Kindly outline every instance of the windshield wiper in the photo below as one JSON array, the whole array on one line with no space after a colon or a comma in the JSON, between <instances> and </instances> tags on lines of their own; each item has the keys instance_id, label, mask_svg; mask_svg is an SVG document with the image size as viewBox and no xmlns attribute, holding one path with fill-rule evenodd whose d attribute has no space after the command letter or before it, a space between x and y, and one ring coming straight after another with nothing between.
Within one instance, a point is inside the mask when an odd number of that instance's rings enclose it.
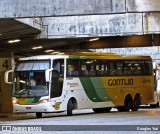
<instances>
[{"instance_id":1,"label":"windshield wiper","mask_svg":"<svg viewBox=\"0 0 160 134\"><path fill-rule=\"evenodd\" d=\"M29 90L27 89L23 89L19 92L19 96L20 98L24 91L28 92L27 91ZM26 93L26 94L27 94L28 93Z\"/></svg>"},{"instance_id":2,"label":"windshield wiper","mask_svg":"<svg viewBox=\"0 0 160 134\"><path fill-rule=\"evenodd\" d=\"M26 90L26 97L30 97L30 96L32 93L33 91L33 96L36 97L36 93L34 92L35 91L30 88L28 86L26 89L22 89L19 93L19 96L20 98L24 91L25 92Z\"/></svg>"}]
</instances>

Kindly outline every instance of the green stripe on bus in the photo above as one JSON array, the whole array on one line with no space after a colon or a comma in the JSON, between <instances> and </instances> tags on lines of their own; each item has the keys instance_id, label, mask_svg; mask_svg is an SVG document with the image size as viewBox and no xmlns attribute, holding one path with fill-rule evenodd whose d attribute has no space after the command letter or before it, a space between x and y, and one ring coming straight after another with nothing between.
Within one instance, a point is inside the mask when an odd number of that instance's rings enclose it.
<instances>
[{"instance_id":1,"label":"green stripe on bus","mask_svg":"<svg viewBox=\"0 0 160 134\"><path fill-rule=\"evenodd\" d=\"M29 104L33 105L31 104L37 104L39 102L40 98L39 97L37 98L17 98L18 102L18 104L25 105L31 105Z\"/></svg>"},{"instance_id":2,"label":"green stripe on bus","mask_svg":"<svg viewBox=\"0 0 160 134\"><path fill-rule=\"evenodd\" d=\"M90 100L94 102L101 102L102 101L98 95L97 94L95 90L94 85L93 85L91 80L89 79L91 78L80 78L80 80L85 91Z\"/></svg>"},{"instance_id":3,"label":"green stripe on bus","mask_svg":"<svg viewBox=\"0 0 160 134\"><path fill-rule=\"evenodd\" d=\"M40 98L31 98L27 101L30 103L38 103Z\"/></svg>"},{"instance_id":4,"label":"green stripe on bus","mask_svg":"<svg viewBox=\"0 0 160 134\"><path fill-rule=\"evenodd\" d=\"M90 100L94 102L100 102L109 101L111 100L106 91L105 87L104 87L102 82L100 78L80 78L80 80L85 91Z\"/></svg>"},{"instance_id":5,"label":"green stripe on bus","mask_svg":"<svg viewBox=\"0 0 160 134\"><path fill-rule=\"evenodd\" d=\"M104 101L110 101L111 99L108 95L108 94L105 88L101 79L97 77L92 77L90 78L96 91L96 92L103 102Z\"/></svg>"},{"instance_id":6,"label":"green stripe on bus","mask_svg":"<svg viewBox=\"0 0 160 134\"><path fill-rule=\"evenodd\" d=\"M87 56L77 56L71 55L70 54L69 59L93 59L91 57Z\"/></svg>"}]
</instances>

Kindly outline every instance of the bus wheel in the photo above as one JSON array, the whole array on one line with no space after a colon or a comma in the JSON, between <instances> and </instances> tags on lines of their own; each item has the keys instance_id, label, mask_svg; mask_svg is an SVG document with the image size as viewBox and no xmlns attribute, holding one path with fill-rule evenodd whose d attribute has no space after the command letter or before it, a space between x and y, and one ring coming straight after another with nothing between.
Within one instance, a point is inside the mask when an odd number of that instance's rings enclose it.
<instances>
[{"instance_id":1,"label":"bus wheel","mask_svg":"<svg viewBox=\"0 0 160 134\"><path fill-rule=\"evenodd\" d=\"M67 107L67 116L72 116L73 104L71 98L68 102Z\"/></svg>"},{"instance_id":2,"label":"bus wheel","mask_svg":"<svg viewBox=\"0 0 160 134\"><path fill-rule=\"evenodd\" d=\"M134 111L138 111L140 103L140 102L138 97L135 97L133 102L132 105L131 110Z\"/></svg>"},{"instance_id":3,"label":"bus wheel","mask_svg":"<svg viewBox=\"0 0 160 134\"><path fill-rule=\"evenodd\" d=\"M151 109L152 108L156 108L159 107L159 102L155 103L157 104L150 104Z\"/></svg>"},{"instance_id":4,"label":"bus wheel","mask_svg":"<svg viewBox=\"0 0 160 134\"><path fill-rule=\"evenodd\" d=\"M132 98L130 96L126 96L124 104L124 111L128 112L131 108L132 106Z\"/></svg>"},{"instance_id":5,"label":"bus wheel","mask_svg":"<svg viewBox=\"0 0 160 134\"><path fill-rule=\"evenodd\" d=\"M124 112L125 110L124 111L124 106L120 106L118 107L117 108L118 112Z\"/></svg>"},{"instance_id":6,"label":"bus wheel","mask_svg":"<svg viewBox=\"0 0 160 134\"><path fill-rule=\"evenodd\" d=\"M100 108L93 108L92 110L96 113L103 113L105 111Z\"/></svg>"},{"instance_id":7,"label":"bus wheel","mask_svg":"<svg viewBox=\"0 0 160 134\"><path fill-rule=\"evenodd\" d=\"M95 108L92 110L96 113L104 113L105 112L105 108Z\"/></svg>"},{"instance_id":8,"label":"bus wheel","mask_svg":"<svg viewBox=\"0 0 160 134\"><path fill-rule=\"evenodd\" d=\"M130 96L126 96L124 103L124 106L121 106L117 107L117 110L120 112L127 112L131 109L132 103L132 98Z\"/></svg>"},{"instance_id":9,"label":"bus wheel","mask_svg":"<svg viewBox=\"0 0 160 134\"><path fill-rule=\"evenodd\" d=\"M36 115L37 118L41 118L42 117L42 113L41 112L37 112Z\"/></svg>"},{"instance_id":10,"label":"bus wheel","mask_svg":"<svg viewBox=\"0 0 160 134\"><path fill-rule=\"evenodd\" d=\"M110 112L112 108L113 107L107 107L109 108L104 108L105 113L106 112Z\"/></svg>"},{"instance_id":11,"label":"bus wheel","mask_svg":"<svg viewBox=\"0 0 160 134\"><path fill-rule=\"evenodd\" d=\"M159 107L159 102L157 102L157 107Z\"/></svg>"}]
</instances>

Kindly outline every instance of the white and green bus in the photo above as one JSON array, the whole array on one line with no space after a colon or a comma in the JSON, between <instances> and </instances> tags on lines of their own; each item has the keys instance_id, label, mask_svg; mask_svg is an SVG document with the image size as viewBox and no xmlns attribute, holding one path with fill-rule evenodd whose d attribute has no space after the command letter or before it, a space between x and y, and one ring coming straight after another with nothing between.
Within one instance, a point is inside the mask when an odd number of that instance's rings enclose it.
<instances>
[{"instance_id":1,"label":"white and green bus","mask_svg":"<svg viewBox=\"0 0 160 134\"><path fill-rule=\"evenodd\" d=\"M72 111L75 109L93 109L94 112L109 112L111 108L116 107L120 111L127 111L131 110L136 112L141 104L148 104L154 101L154 77L152 63L152 59L147 56L122 56L111 53L80 52L74 53L69 53L65 55L45 55L21 58L16 62L15 69L5 73L5 79L6 83L13 84L13 112L16 113L36 113L37 118L42 117L42 113L63 112L67 111L67 115L72 115ZM10 72L13 72L13 80L11 83L9 80L9 76Z\"/></svg>"}]
</instances>

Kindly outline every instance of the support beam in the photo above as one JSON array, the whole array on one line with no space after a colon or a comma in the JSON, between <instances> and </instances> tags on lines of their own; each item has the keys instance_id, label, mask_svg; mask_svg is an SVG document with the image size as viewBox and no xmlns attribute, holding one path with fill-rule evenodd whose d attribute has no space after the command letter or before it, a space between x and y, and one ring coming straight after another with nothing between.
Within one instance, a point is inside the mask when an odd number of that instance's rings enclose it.
<instances>
[{"instance_id":1,"label":"support beam","mask_svg":"<svg viewBox=\"0 0 160 134\"><path fill-rule=\"evenodd\" d=\"M107 48L117 48L117 46L122 48L127 47L142 47L146 46L144 47L151 46L160 46L160 35L143 35L141 36L129 36L119 37L121 36L117 37L109 37L103 38L97 41L91 42L87 41L89 42L80 43L82 44L77 45L77 49L90 49Z\"/></svg>"},{"instance_id":2,"label":"support beam","mask_svg":"<svg viewBox=\"0 0 160 134\"><path fill-rule=\"evenodd\" d=\"M125 36L149 34L156 34L160 33L160 12L156 12L154 13L135 13L119 14L103 15L99 15L79 16L57 17L47 17L43 18L43 24L47 26L48 28L48 34L48 38L67 38L88 37L95 37L116 36Z\"/></svg>"},{"instance_id":3,"label":"support beam","mask_svg":"<svg viewBox=\"0 0 160 134\"><path fill-rule=\"evenodd\" d=\"M17 21L21 22L30 26L39 30L42 30L42 22L40 18L22 18L24 19L20 18L22 19L14 19Z\"/></svg>"}]
</instances>

